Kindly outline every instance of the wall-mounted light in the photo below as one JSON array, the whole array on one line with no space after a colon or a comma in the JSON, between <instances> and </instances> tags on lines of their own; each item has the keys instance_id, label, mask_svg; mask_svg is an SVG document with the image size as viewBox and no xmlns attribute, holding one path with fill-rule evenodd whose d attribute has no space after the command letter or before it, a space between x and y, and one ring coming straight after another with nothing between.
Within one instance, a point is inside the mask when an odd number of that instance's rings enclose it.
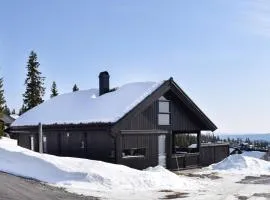
<instances>
[{"instance_id":1,"label":"wall-mounted light","mask_svg":"<svg viewBox=\"0 0 270 200\"><path fill-rule=\"evenodd\" d=\"M69 132L67 132L66 135L68 138L70 136Z\"/></svg>"}]
</instances>

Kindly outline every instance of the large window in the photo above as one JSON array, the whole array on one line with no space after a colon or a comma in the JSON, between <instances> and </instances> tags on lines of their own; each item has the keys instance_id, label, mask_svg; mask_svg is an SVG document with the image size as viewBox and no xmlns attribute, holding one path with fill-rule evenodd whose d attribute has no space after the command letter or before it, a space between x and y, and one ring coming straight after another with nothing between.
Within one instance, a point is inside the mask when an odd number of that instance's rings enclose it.
<instances>
[{"instance_id":1,"label":"large window","mask_svg":"<svg viewBox=\"0 0 270 200\"><path fill-rule=\"evenodd\" d=\"M162 96L159 100L158 105L159 112L158 115L158 125L170 125L170 103L166 98Z\"/></svg>"},{"instance_id":2,"label":"large window","mask_svg":"<svg viewBox=\"0 0 270 200\"><path fill-rule=\"evenodd\" d=\"M145 157L146 155L146 148L132 148L130 149L124 149L122 152L122 156L123 158L136 157Z\"/></svg>"}]
</instances>

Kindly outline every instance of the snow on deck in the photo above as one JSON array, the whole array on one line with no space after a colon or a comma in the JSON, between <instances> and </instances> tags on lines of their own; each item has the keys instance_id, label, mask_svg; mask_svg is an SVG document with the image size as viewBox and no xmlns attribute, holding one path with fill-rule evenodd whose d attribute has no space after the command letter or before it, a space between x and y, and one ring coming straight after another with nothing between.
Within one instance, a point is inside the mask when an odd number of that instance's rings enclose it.
<instances>
[{"instance_id":1,"label":"snow on deck","mask_svg":"<svg viewBox=\"0 0 270 200\"><path fill-rule=\"evenodd\" d=\"M69 191L81 194L90 195L106 196L111 192L116 191L116 196L122 192L128 192L132 193L140 191L153 191L179 189L183 190L184 189L189 190L193 188L200 188L200 183L187 177L181 177L159 166L153 168L149 168L143 171L130 168L122 165L112 164L104 162L77 158L65 157L61 157L45 154L40 154L18 146L14 140L4 138L0 140L0 170L9 173L25 177L32 178L60 187L66 188Z\"/></svg>"},{"instance_id":2,"label":"snow on deck","mask_svg":"<svg viewBox=\"0 0 270 200\"><path fill-rule=\"evenodd\" d=\"M144 99L160 86L164 82L138 82L136 83L132 83L126 84L120 87L115 91L99 96L99 92L98 89L93 89L68 93L60 95L48 100L25 113L13 122L11 126L37 125L38 123L47 124L77 124L82 123L115 122L122 117Z\"/></svg>"}]
</instances>

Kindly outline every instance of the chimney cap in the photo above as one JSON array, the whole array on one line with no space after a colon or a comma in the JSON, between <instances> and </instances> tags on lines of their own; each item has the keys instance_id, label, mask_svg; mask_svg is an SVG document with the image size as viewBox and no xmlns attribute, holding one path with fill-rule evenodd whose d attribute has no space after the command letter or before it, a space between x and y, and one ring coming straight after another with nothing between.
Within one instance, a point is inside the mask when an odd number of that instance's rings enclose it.
<instances>
[{"instance_id":1,"label":"chimney cap","mask_svg":"<svg viewBox=\"0 0 270 200\"><path fill-rule=\"evenodd\" d=\"M108 71L102 71L104 72L100 72L99 77L104 76L109 76L109 75Z\"/></svg>"}]
</instances>

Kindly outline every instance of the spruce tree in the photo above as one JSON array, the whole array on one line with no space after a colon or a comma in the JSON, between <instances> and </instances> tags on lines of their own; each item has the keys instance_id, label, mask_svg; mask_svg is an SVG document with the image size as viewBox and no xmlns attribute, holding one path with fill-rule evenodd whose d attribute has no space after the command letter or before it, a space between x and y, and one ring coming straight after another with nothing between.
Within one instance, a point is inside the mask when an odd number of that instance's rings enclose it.
<instances>
[{"instance_id":1,"label":"spruce tree","mask_svg":"<svg viewBox=\"0 0 270 200\"><path fill-rule=\"evenodd\" d=\"M22 108L21 109L21 114L26 111L38 105L43 102L42 96L43 97L45 93L45 91L44 82L45 78L41 76L41 72L39 70L40 63L37 60L37 54L33 51L31 51L28 61L27 66L27 76L25 82L26 90L24 94L23 95L23 100L24 104Z\"/></svg>"},{"instance_id":2,"label":"spruce tree","mask_svg":"<svg viewBox=\"0 0 270 200\"><path fill-rule=\"evenodd\" d=\"M26 113L26 109L25 105L22 105L22 106L19 111L19 116L23 114L25 111Z\"/></svg>"},{"instance_id":3,"label":"spruce tree","mask_svg":"<svg viewBox=\"0 0 270 200\"><path fill-rule=\"evenodd\" d=\"M0 118L4 117L3 116L5 105L6 102L4 96L3 82L3 78L0 78ZM3 137L4 131L4 124L2 120L0 120L0 139L2 135Z\"/></svg>"},{"instance_id":4,"label":"spruce tree","mask_svg":"<svg viewBox=\"0 0 270 200\"><path fill-rule=\"evenodd\" d=\"M11 114L14 115L16 114L15 108L14 110L13 108Z\"/></svg>"},{"instance_id":5,"label":"spruce tree","mask_svg":"<svg viewBox=\"0 0 270 200\"><path fill-rule=\"evenodd\" d=\"M73 92L79 91L79 89L77 85L75 84L73 87Z\"/></svg>"},{"instance_id":6,"label":"spruce tree","mask_svg":"<svg viewBox=\"0 0 270 200\"><path fill-rule=\"evenodd\" d=\"M3 113L4 111L6 101L5 100L4 95L3 82L3 78L0 78L0 113Z\"/></svg>"},{"instance_id":7,"label":"spruce tree","mask_svg":"<svg viewBox=\"0 0 270 200\"><path fill-rule=\"evenodd\" d=\"M10 115L11 114L10 110L6 104L4 107L3 113L7 115Z\"/></svg>"},{"instance_id":8,"label":"spruce tree","mask_svg":"<svg viewBox=\"0 0 270 200\"><path fill-rule=\"evenodd\" d=\"M51 98L57 96L59 94L57 90L57 87L55 81L53 81L51 89L51 95L50 96Z\"/></svg>"}]
</instances>

